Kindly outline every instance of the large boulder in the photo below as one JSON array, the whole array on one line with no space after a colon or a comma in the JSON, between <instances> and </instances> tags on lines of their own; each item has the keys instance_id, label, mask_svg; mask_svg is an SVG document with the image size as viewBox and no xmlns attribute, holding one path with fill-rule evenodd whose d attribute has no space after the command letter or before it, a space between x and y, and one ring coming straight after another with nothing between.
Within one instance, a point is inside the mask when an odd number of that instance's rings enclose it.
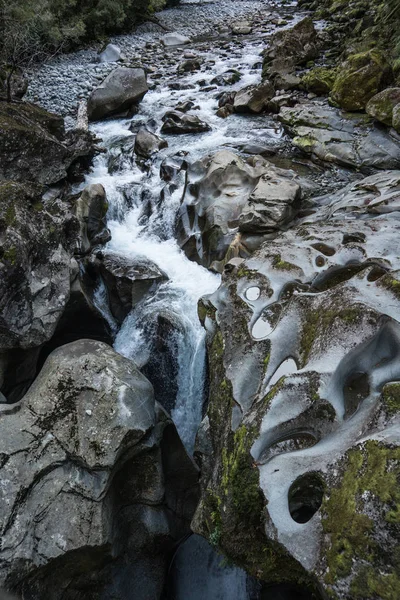
<instances>
[{"instance_id":1,"label":"large boulder","mask_svg":"<svg viewBox=\"0 0 400 600\"><path fill-rule=\"evenodd\" d=\"M149 293L154 293L160 283L167 280L166 274L157 267L157 265L144 257L127 258L119 254L107 251L94 261L94 267L103 280L106 286L110 311L117 322L121 324L132 309L141 300Z\"/></svg>"},{"instance_id":2,"label":"large boulder","mask_svg":"<svg viewBox=\"0 0 400 600\"><path fill-rule=\"evenodd\" d=\"M360 168L397 169L400 165L400 147L397 139L391 133L373 125L365 123L365 118L349 117L333 107L321 106L317 103L297 104L293 107L282 107L278 118L288 129L293 136L292 144L306 154L316 159L349 167Z\"/></svg>"},{"instance_id":3,"label":"large boulder","mask_svg":"<svg viewBox=\"0 0 400 600\"><path fill-rule=\"evenodd\" d=\"M102 245L110 241L111 237L110 231L107 227L107 221L106 217L108 209L108 203L104 187L100 184L91 184L85 188L76 202L75 209L75 213L80 225L80 233L77 242L77 254L87 254L91 249L97 245Z\"/></svg>"},{"instance_id":4,"label":"large boulder","mask_svg":"<svg viewBox=\"0 0 400 600\"><path fill-rule=\"evenodd\" d=\"M238 91L235 96L233 104L235 112L241 113L243 112L260 113L267 106L269 101L271 100L275 93L273 85L267 81L257 86L248 86Z\"/></svg>"},{"instance_id":5,"label":"large boulder","mask_svg":"<svg viewBox=\"0 0 400 600\"><path fill-rule=\"evenodd\" d=\"M109 43L106 47L99 55L99 63L118 62L121 58L121 49L117 45Z\"/></svg>"},{"instance_id":6,"label":"large boulder","mask_svg":"<svg viewBox=\"0 0 400 600\"><path fill-rule=\"evenodd\" d=\"M400 428L399 376L400 332L399 312L400 264L397 250L400 171L380 173L345 188L336 195L316 199L313 213L297 225L264 244L250 259L228 261L219 291L201 301L198 312L208 331L210 386L208 410L198 435L197 451L202 467L202 498L191 527L212 542L229 558L265 582L285 582L309 587L307 598L346 600L352 598L392 600L398 591L399 488Z\"/></svg>"},{"instance_id":7,"label":"large boulder","mask_svg":"<svg viewBox=\"0 0 400 600\"><path fill-rule=\"evenodd\" d=\"M348 111L355 111L364 110L369 100L382 89L391 76L391 69L383 53L377 50L371 50L349 56L345 62L338 68L338 72L331 93L330 98L335 104Z\"/></svg>"},{"instance_id":8,"label":"large boulder","mask_svg":"<svg viewBox=\"0 0 400 600\"><path fill-rule=\"evenodd\" d=\"M284 73L292 73L296 65L303 65L317 57L321 49L321 45L318 34L310 17L307 17L291 28L279 31L274 34L271 39L268 48L264 51L263 68L263 78L273 78L277 75Z\"/></svg>"},{"instance_id":9,"label":"large boulder","mask_svg":"<svg viewBox=\"0 0 400 600\"><path fill-rule=\"evenodd\" d=\"M161 128L161 133L168 134L193 134L206 132L211 130L211 127L196 115L186 113L176 110L172 111L168 111L163 118L163 124Z\"/></svg>"},{"instance_id":10,"label":"large boulder","mask_svg":"<svg viewBox=\"0 0 400 600\"><path fill-rule=\"evenodd\" d=\"M396 106L400 104L400 88L386 88L386 89L372 97L369 101L366 107L366 112L371 116L388 126L392 126L393 122L393 111Z\"/></svg>"},{"instance_id":11,"label":"large boulder","mask_svg":"<svg viewBox=\"0 0 400 600\"><path fill-rule=\"evenodd\" d=\"M172 33L168 33L162 37L162 41L163 45L167 47L184 45L190 42L189 38L183 35L176 32L170 32Z\"/></svg>"},{"instance_id":12,"label":"large boulder","mask_svg":"<svg viewBox=\"0 0 400 600\"><path fill-rule=\"evenodd\" d=\"M180 212L178 227L178 239L188 256L204 266L220 271L228 257L243 253L249 253L238 234L239 230L255 235L275 232L295 217L300 205L300 186L294 172L278 169L260 157L246 161L229 151L221 151L191 165L187 172L187 183Z\"/></svg>"},{"instance_id":13,"label":"large boulder","mask_svg":"<svg viewBox=\"0 0 400 600\"><path fill-rule=\"evenodd\" d=\"M0 528L3 542L0 552L0 584L33 600L66 598L79 600L102 597L106 600L130 600L134 588L137 600L157 599L161 596L170 553L177 541L189 532L189 523L197 501L197 469L187 455L170 419L154 400L152 386L132 362L119 355L105 344L89 340L81 340L58 349L50 355L35 383L17 407L0 409L1 480L8 482L0 491Z\"/></svg>"},{"instance_id":14,"label":"large boulder","mask_svg":"<svg viewBox=\"0 0 400 600\"><path fill-rule=\"evenodd\" d=\"M50 113L36 105L24 102L10 103L0 101L0 179L10 179L16 181L30 180L42 184L53 184L67 177L69 168L79 158L90 158L94 155L93 138L89 132L73 132L65 133L63 117Z\"/></svg>"},{"instance_id":15,"label":"large boulder","mask_svg":"<svg viewBox=\"0 0 400 600\"><path fill-rule=\"evenodd\" d=\"M138 156L146 159L151 157L155 153L164 148L168 147L168 142L155 134L151 132L145 127L141 127L136 135L135 144L134 148L135 152Z\"/></svg>"},{"instance_id":16,"label":"large boulder","mask_svg":"<svg viewBox=\"0 0 400 600\"><path fill-rule=\"evenodd\" d=\"M66 305L70 291L70 262L79 232L79 222L73 215L69 205L65 200L44 195L45 190L37 184L25 184L9 181L0 181L0 349L25 348L35 347L50 339Z\"/></svg>"},{"instance_id":17,"label":"large boulder","mask_svg":"<svg viewBox=\"0 0 400 600\"><path fill-rule=\"evenodd\" d=\"M135 106L136 106L148 91L145 71L140 68L135 68L119 67L110 73L98 88L93 91L88 101L88 114L89 120L95 121L131 110Z\"/></svg>"}]
</instances>

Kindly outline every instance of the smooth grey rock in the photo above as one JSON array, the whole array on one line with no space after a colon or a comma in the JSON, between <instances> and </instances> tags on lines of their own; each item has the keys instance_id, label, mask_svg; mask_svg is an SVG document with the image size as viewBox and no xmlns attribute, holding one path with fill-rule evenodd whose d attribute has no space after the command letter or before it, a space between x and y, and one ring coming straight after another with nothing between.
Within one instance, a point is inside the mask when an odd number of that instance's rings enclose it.
<instances>
[{"instance_id":1,"label":"smooth grey rock","mask_svg":"<svg viewBox=\"0 0 400 600\"><path fill-rule=\"evenodd\" d=\"M186 113L182 113L179 111L169 111L163 118L164 123L161 128L161 133L168 134L186 134L190 133L193 134L206 132L211 130L210 126L195 115Z\"/></svg>"},{"instance_id":2,"label":"smooth grey rock","mask_svg":"<svg viewBox=\"0 0 400 600\"><path fill-rule=\"evenodd\" d=\"M263 110L274 95L274 86L269 82L267 81L257 86L248 86L238 91L235 96L233 104L235 112L248 112L259 113Z\"/></svg>"},{"instance_id":3,"label":"smooth grey rock","mask_svg":"<svg viewBox=\"0 0 400 600\"><path fill-rule=\"evenodd\" d=\"M99 57L99 62L101 63L116 62L120 60L121 58L121 50L117 45L109 43L106 47L100 54Z\"/></svg>"},{"instance_id":4,"label":"smooth grey rock","mask_svg":"<svg viewBox=\"0 0 400 600\"><path fill-rule=\"evenodd\" d=\"M89 98L88 105L88 119L93 121L112 116L127 110L138 104L147 92L148 88L146 80L146 75L143 69L137 68L118 67L108 75L102 84L93 91Z\"/></svg>"},{"instance_id":5,"label":"smooth grey rock","mask_svg":"<svg viewBox=\"0 0 400 600\"><path fill-rule=\"evenodd\" d=\"M190 42L189 38L181 34L174 32L173 33L169 33L162 37L162 42L166 47L184 45Z\"/></svg>"},{"instance_id":6,"label":"smooth grey rock","mask_svg":"<svg viewBox=\"0 0 400 600\"><path fill-rule=\"evenodd\" d=\"M138 588L135 594L140 600L159 597L163 588L169 553L176 542L189 531L190 518L197 500L197 469L186 454L173 425L163 410L154 401L152 386L131 361L119 355L106 345L92 340L81 340L58 349L50 355L36 381L18 406L1 409L1 478L9 483L0 490L0 527L3 543L0 553L0 583L36 600L46 597L60 600L73 587L74 597L80 600L92 596L130 600L132 585ZM170 513L175 515L173 527L169 518Z\"/></svg>"},{"instance_id":7,"label":"smooth grey rock","mask_svg":"<svg viewBox=\"0 0 400 600\"><path fill-rule=\"evenodd\" d=\"M155 134L149 131L145 127L141 127L136 136L134 149L136 154L144 158L148 158L160 150L164 148L168 147L168 142Z\"/></svg>"},{"instance_id":8,"label":"smooth grey rock","mask_svg":"<svg viewBox=\"0 0 400 600\"><path fill-rule=\"evenodd\" d=\"M105 189L101 184L91 184L85 188L76 203L75 209L75 213L80 225L80 232L77 250L78 254L86 254L96 245L102 245L110 241L111 237L110 231L107 227L107 221L106 217L108 208L108 204Z\"/></svg>"}]
</instances>

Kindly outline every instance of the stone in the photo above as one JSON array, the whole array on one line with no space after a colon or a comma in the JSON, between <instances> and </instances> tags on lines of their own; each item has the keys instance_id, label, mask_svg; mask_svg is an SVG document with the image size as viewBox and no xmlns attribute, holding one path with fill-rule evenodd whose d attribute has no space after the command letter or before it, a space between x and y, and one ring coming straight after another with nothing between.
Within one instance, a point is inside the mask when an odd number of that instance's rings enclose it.
<instances>
[{"instance_id":1,"label":"stone","mask_svg":"<svg viewBox=\"0 0 400 600\"><path fill-rule=\"evenodd\" d=\"M400 132L400 104L399 104L394 107L392 117L392 121L393 127L399 134Z\"/></svg>"},{"instance_id":2,"label":"stone","mask_svg":"<svg viewBox=\"0 0 400 600\"><path fill-rule=\"evenodd\" d=\"M179 64L177 68L177 72L180 74L188 73L191 72L195 72L201 69L201 66L202 62L200 59L196 58L190 58Z\"/></svg>"},{"instance_id":3,"label":"stone","mask_svg":"<svg viewBox=\"0 0 400 600\"><path fill-rule=\"evenodd\" d=\"M79 232L79 223L70 211L69 204L59 199L43 200L44 189L37 185L7 181L0 181L0 229L1 233L0 254L0 349L5 350L36 347L51 338L68 300L70 289L70 259Z\"/></svg>"},{"instance_id":4,"label":"stone","mask_svg":"<svg viewBox=\"0 0 400 600\"><path fill-rule=\"evenodd\" d=\"M372 97L369 101L366 107L366 112L373 117L385 125L392 126L393 122L393 111L396 106L400 104L400 88L386 88L386 89Z\"/></svg>"},{"instance_id":5,"label":"stone","mask_svg":"<svg viewBox=\"0 0 400 600\"><path fill-rule=\"evenodd\" d=\"M122 324L125 318L130 312L146 295L155 293L158 285L168 279L165 273L158 268L156 264L145 258L138 257L129 259L122 255L108 251L101 255L101 257L94 260L93 265L96 271L105 283L110 311L117 323Z\"/></svg>"},{"instance_id":6,"label":"stone","mask_svg":"<svg viewBox=\"0 0 400 600\"><path fill-rule=\"evenodd\" d=\"M241 224L244 231L256 235L273 233L295 216L300 204L300 183L294 172L276 168L272 164L258 156L245 161L234 153L224 150L204 158L188 167L187 174L187 183L179 217L177 233L179 243L189 258L220 273L227 261L235 256L248 256L251 252L243 242ZM282 185L282 192L277 190Z\"/></svg>"},{"instance_id":7,"label":"stone","mask_svg":"<svg viewBox=\"0 0 400 600\"><path fill-rule=\"evenodd\" d=\"M140 68L136 68L118 67L109 74L99 87L96 88L91 94L88 101L88 114L89 120L94 121L98 120L128 111L138 104L148 90L145 71Z\"/></svg>"},{"instance_id":8,"label":"stone","mask_svg":"<svg viewBox=\"0 0 400 600\"><path fill-rule=\"evenodd\" d=\"M210 126L195 115L181 112L179 111L168 111L163 118L164 123L161 128L161 133L170 134L203 133L211 130Z\"/></svg>"},{"instance_id":9,"label":"stone","mask_svg":"<svg viewBox=\"0 0 400 600\"><path fill-rule=\"evenodd\" d=\"M117 62L121 59L121 49L117 45L110 43L106 47L99 55L99 63Z\"/></svg>"},{"instance_id":10,"label":"stone","mask_svg":"<svg viewBox=\"0 0 400 600\"><path fill-rule=\"evenodd\" d=\"M294 135L292 144L307 154L327 162L355 168L370 167L381 169L397 169L400 165L400 148L396 139L388 132L371 125L362 117L349 118L333 107L321 106L311 103L294 105L294 107L281 107L278 118L290 131Z\"/></svg>"},{"instance_id":11,"label":"stone","mask_svg":"<svg viewBox=\"0 0 400 600\"><path fill-rule=\"evenodd\" d=\"M302 76L301 81L307 91L314 93L318 96L328 95L332 89L334 84L337 72L336 68L315 67Z\"/></svg>"},{"instance_id":12,"label":"stone","mask_svg":"<svg viewBox=\"0 0 400 600\"><path fill-rule=\"evenodd\" d=\"M50 355L39 375L20 405L1 409L1 455L7 458L1 462L1 478L8 481L7 489L0 492L0 523L4 545L1 550L0 583L22 595L28 593L33 600L47 597L59 600L73 589L74 598L102 597L106 599L128 600L133 584L138 600L161 597L170 554L177 541L190 532L190 520L197 501L197 469L187 455L170 419L155 401L152 386L131 361L119 355L105 343L89 340L80 340L56 350ZM172 511L176 517L172 524L169 517Z\"/></svg>"},{"instance_id":13,"label":"stone","mask_svg":"<svg viewBox=\"0 0 400 600\"><path fill-rule=\"evenodd\" d=\"M397 561L394 553L398 543L397 513L400 446L400 403L398 354L400 350L398 224L400 170L382 172L346 186L337 193L315 199L313 212L286 231L263 243L250 257L227 261L220 289L200 301L201 318L206 326L210 374L209 402L195 453L202 465L201 500L192 523L194 532L204 536L231 560L243 565L249 573L270 584L278 575L280 584L307 586L306 598L373 598L377 588L383 598L397 593Z\"/></svg>"},{"instance_id":14,"label":"stone","mask_svg":"<svg viewBox=\"0 0 400 600\"><path fill-rule=\"evenodd\" d=\"M384 55L379 50L371 50L349 56L345 62L338 68L338 72L330 96L331 99L335 104L348 111L353 111L364 110L369 100L380 91L385 84L391 78L391 69Z\"/></svg>"},{"instance_id":15,"label":"stone","mask_svg":"<svg viewBox=\"0 0 400 600\"><path fill-rule=\"evenodd\" d=\"M252 192L239 218L239 231L255 234L270 232L280 228L292 221L298 212L300 207L301 195L301 188L299 184L282 177L267 174L261 176L256 186Z\"/></svg>"},{"instance_id":16,"label":"stone","mask_svg":"<svg viewBox=\"0 0 400 600\"><path fill-rule=\"evenodd\" d=\"M235 96L233 104L235 112L245 112L260 113L268 104L268 103L274 95L274 86L269 82L267 81L257 86L248 86L238 91Z\"/></svg>"},{"instance_id":17,"label":"stone","mask_svg":"<svg viewBox=\"0 0 400 600\"><path fill-rule=\"evenodd\" d=\"M9 179L15 181L30 181L42 184L53 184L67 178L71 166L82 158L88 163L95 153L92 133L78 131L65 132L63 118L58 115L53 114L36 105L25 102L14 103L0 102L0 179Z\"/></svg>"},{"instance_id":18,"label":"stone","mask_svg":"<svg viewBox=\"0 0 400 600\"><path fill-rule=\"evenodd\" d=\"M233 35L247 35L251 33L252 31L252 27L250 22L248 21L238 21L231 26Z\"/></svg>"},{"instance_id":19,"label":"stone","mask_svg":"<svg viewBox=\"0 0 400 600\"><path fill-rule=\"evenodd\" d=\"M190 40L189 38L181 34L175 32L171 32L163 36L161 42L162 40L163 45L167 47L174 46L179 46L187 44L191 41Z\"/></svg>"},{"instance_id":20,"label":"stone","mask_svg":"<svg viewBox=\"0 0 400 600\"><path fill-rule=\"evenodd\" d=\"M96 245L103 245L111 240L111 235L107 225L107 219L108 203L104 187L100 184L91 184L84 189L76 202L75 209L75 213L80 225L80 232L78 240L77 249L78 254L86 254L92 250Z\"/></svg>"},{"instance_id":21,"label":"stone","mask_svg":"<svg viewBox=\"0 0 400 600\"><path fill-rule=\"evenodd\" d=\"M151 157L155 153L164 148L168 147L168 142L155 134L149 131L145 127L141 127L136 135L134 150L137 155L146 159Z\"/></svg>"},{"instance_id":22,"label":"stone","mask_svg":"<svg viewBox=\"0 0 400 600\"><path fill-rule=\"evenodd\" d=\"M296 65L305 65L308 61L313 60L317 57L320 51L321 45L318 35L311 18L306 17L290 29L282 30L275 33L271 39L268 47L264 53L263 66L263 78L269 79L274 77L278 74L293 72Z\"/></svg>"}]
</instances>

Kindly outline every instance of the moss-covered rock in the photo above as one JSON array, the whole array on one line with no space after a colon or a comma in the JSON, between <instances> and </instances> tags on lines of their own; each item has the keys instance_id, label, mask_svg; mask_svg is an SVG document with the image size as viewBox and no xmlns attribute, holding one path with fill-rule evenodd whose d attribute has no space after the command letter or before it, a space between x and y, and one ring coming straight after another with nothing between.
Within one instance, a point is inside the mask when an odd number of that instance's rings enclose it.
<instances>
[{"instance_id":1,"label":"moss-covered rock","mask_svg":"<svg viewBox=\"0 0 400 600\"><path fill-rule=\"evenodd\" d=\"M392 126L393 122L393 111L396 106L400 104L400 88L387 88L374 96L370 99L366 107L366 112L371 116L386 125Z\"/></svg>"},{"instance_id":2,"label":"moss-covered rock","mask_svg":"<svg viewBox=\"0 0 400 600\"><path fill-rule=\"evenodd\" d=\"M338 72L333 86L330 98L335 104L348 111L353 111L364 110L369 100L381 90L391 77L391 68L384 55L379 50L371 50L352 55L338 68Z\"/></svg>"},{"instance_id":3,"label":"moss-covered rock","mask_svg":"<svg viewBox=\"0 0 400 600\"><path fill-rule=\"evenodd\" d=\"M325 95L329 94L333 87L335 80L337 71L335 68L317 67L307 72L302 78L302 83L307 91L320 95Z\"/></svg>"},{"instance_id":4,"label":"moss-covered rock","mask_svg":"<svg viewBox=\"0 0 400 600\"><path fill-rule=\"evenodd\" d=\"M398 104L394 107L392 115L392 124L395 130L399 133L400 133L400 104Z\"/></svg>"}]
</instances>

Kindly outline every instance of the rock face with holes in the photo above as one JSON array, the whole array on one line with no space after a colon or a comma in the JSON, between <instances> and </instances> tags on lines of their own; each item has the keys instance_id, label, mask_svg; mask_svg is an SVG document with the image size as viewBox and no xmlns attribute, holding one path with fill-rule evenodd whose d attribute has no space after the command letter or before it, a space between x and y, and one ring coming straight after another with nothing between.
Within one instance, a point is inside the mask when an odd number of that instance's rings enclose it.
<instances>
[{"instance_id":1,"label":"rock face with holes","mask_svg":"<svg viewBox=\"0 0 400 600\"><path fill-rule=\"evenodd\" d=\"M198 496L197 469L186 453L171 420L154 400L152 386L132 362L117 354L108 345L90 340L81 340L58 349L51 354L39 376L20 404L1 408L0 466L2 485L0 489L0 526L2 541L0 552L0 586L37 600L48 598L129 600L133 585L137 599L159 598L164 584L168 553L179 539L189 532L189 524Z\"/></svg>"},{"instance_id":2,"label":"rock face with holes","mask_svg":"<svg viewBox=\"0 0 400 600\"><path fill-rule=\"evenodd\" d=\"M400 195L400 170L373 175L336 193L315 200L315 211L296 226L265 243L250 259L235 258L226 264L220 289L200 302L199 314L207 329L210 376L210 396L207 414L199 431L196 451L202 466L202 498L193 522L194 530L214 541L231 559L264 581L307 583L311 595L319 591L335 599L393 597L399 594L399 569L397 545L400 533L399 517L400 439L400 262L397 248L400 226L396 217Z\"/></svg>"},{"instance_id":3,"label":"rock face with holes","mask_svg":"<svg viewBox=\"0 0 400 600\"><path fill-rule=\"evenodd\" d=\"M258 156L247 161L228 151L221 151L191 165L187 172L187 184L181 208L178 233L180 243L189 257L203 265L221 272L226 261L242 252L246 256L254 244L260 244L260 236L274 237L277 231L294 219L300 207L302 194L300 178L292 171L280 169ZM245 233L242 237L239 231Z\"/></svg>"}]
</instances>

